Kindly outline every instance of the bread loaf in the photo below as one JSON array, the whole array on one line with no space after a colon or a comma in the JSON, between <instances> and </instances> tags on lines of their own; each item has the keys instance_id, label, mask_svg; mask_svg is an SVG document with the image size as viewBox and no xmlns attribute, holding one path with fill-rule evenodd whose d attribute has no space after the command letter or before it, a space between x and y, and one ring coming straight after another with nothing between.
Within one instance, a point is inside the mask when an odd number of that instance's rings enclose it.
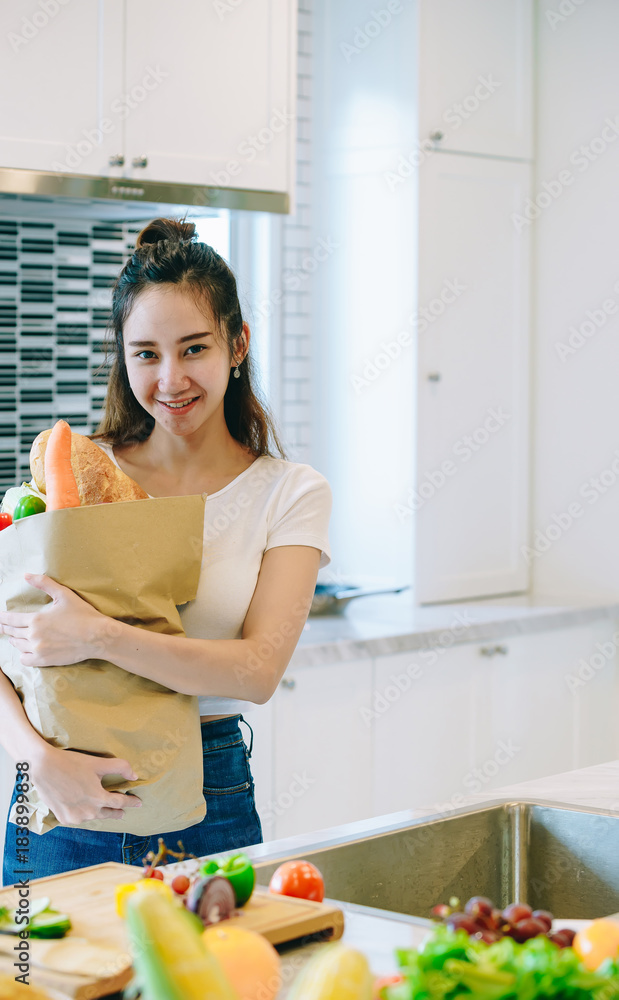
<instances>
[{"instance_id":1,"label":"bread loaf","mask_svg":"<svg viewBox=\"0 0 619 1000\"><path fill-rule=\"evenodd\" d=\"M148 498L148 494L133 480L120 470L102 449L94 442L82 435L72 432L71 445L71 464L78 488L81 505L89 505ZM46 494L44 459L46 444L52 429L47 429L39 434L33 442L30 453L30 465L33 481L42 494Z\"/></svg>"}]
</instances>

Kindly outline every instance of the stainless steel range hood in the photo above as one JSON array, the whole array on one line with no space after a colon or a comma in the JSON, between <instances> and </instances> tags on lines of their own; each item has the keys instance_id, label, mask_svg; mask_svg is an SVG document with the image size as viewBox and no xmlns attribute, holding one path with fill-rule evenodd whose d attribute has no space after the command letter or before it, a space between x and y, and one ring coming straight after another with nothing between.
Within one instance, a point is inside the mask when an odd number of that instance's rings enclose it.
<instances>
[{"instance_id":1,"label":"stainless steel range hood","mask_svg":"<svg viewBox=\"0 0 619 1000\"><path fill-rule=\"evenodd\" d=\"M98 199L119 203L125 202L191 206L197 209L237 209L284 214L289 211L289 197L287 193L147 181L136 182L129 179L100 177L86 175L57 173L20 169L0 168L0 192L10 195L61 197L76 199Z\"/></svg>"}]
</instances>

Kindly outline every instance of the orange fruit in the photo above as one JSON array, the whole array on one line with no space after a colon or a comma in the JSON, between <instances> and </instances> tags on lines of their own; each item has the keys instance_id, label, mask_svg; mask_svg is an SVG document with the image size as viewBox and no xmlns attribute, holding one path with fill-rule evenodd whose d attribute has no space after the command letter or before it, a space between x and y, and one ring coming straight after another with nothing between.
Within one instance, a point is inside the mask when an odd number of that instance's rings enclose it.
<instances>
[{"instance_id":1,"label":"orange fruit","mask_svg":"<svg viewBox=\"0 0 619 1000\"><path fill-rule=\"evenodd\" d=\"M589 926L584 928L575 935L572 947L585 966L591 971L595 971L606 958L619 958L619 924L605 919L599 919L593 921Z\"/></svg>"},{"instance_id":2,"label":"orange fruit","mask_svg":"<svg viewBox=\"0 0 619 1000\"><path fill-rule=\"evenodd\" d=\"M281 966L280 958L275 948L266 939L256 932L237 926L225 926L218 924L205 928L203 936L206 946L218 959L228 980L239 995L240 1000L274 1000L282 985Z\"/></svg>"}]
</instances>

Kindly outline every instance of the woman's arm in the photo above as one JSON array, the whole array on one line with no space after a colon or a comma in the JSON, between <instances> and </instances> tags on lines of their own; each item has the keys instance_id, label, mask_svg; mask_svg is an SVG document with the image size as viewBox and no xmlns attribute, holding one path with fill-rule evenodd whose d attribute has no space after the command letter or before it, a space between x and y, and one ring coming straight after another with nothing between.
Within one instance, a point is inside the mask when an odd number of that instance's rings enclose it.
<instances>
[{"instance_id":1,"label":"woman's arm","mask_svg":"<svg viewBox=\"0 0 619 1000\"><path fill-rule=\"evenodd\" d=\"M236 698L262 704L271 697L291 658L307 618L314 592L320 560L320 550L314 546L286 545L267 550L263 557L257 583L245 620L241 640L207 640L165 635L115 621L102 615L67 588L45 578L31 581L52 596L53 602L34 613L0 613L0 624L14 646L20 650L23 665L36 666L63 665L91 658L103 658L134 674L148 678L181 693Z\"/></svg>"},{"instance_id":2,"label":"woman's arm","mask_svg":"<svg viewBox=\"0 0 619 1000\"><path fill-rule=\"evenodd\" d=\"M244 622L242 638L237 640L204 640L163 635L123 624L117 634L110 637L105 656L112 662L128 671L151 679L186 694L236 698L262 704L272 696L294 652L308 615L314 593L320 558L320 549L308 546L282 546L270 549L264 554L255 590Z\"/></svg>"},{"instance_id":3,"label":"woman's arm","mask_svg":"<svg viewBox=\"0 0 619 1000\"><path fill-rule=\"evenodd\" d=\"M61 824L77 824L93 818L122 818L126 807L142 805L136 796L105 791L101 783L102 776L108 773L121 774L129 780L135 780L137 776L127 761L113 758L104 758L56 748L47 743L31 725L25 714L22 704L9 678L0 669L0 716L2 720L0 743L14 760L28 762L32 781L43 802L50 808Z\"/></svg>"}]
</instances>

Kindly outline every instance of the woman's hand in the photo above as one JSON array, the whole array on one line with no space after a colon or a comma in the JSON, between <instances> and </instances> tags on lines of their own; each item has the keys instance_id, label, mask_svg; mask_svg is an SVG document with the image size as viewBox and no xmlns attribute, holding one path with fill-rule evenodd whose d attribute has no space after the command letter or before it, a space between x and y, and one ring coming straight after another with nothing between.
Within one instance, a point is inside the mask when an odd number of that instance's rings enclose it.
<instances>
[{"instance_id":1,"label":"woman's hand","mask_svg":"<svg viewBox=\"0 0 619 1000\"><path fill-rule=\"evenodd\" d=\"M26 574L25 578L30 585L42 590L53 599L35 612L0 612L0 631L9 637L11 644L21 652L21 663L25 666L40 667L69 665L91 658L105 658L104 634L110 620L69 589L45 575Z\"/></svg>"},{"instance_id":2,"label":"woman's hand","mask_svg":"<svg viewBox=\"0 0 619 1000\"><path fill-rule=\"evenodd\" d=\"M43 802L51 809L61 825L78 824L94 819L123 819L125 807L141 807L141 801L136 795L108 791L101 785L101 778L107 774L119 774L128 780L136 780L137 776L128 762L122 759L100 757L69 750L63 750L50 746L31 765L30 772L33 784Z\"/></svg>"}]
</instances>

